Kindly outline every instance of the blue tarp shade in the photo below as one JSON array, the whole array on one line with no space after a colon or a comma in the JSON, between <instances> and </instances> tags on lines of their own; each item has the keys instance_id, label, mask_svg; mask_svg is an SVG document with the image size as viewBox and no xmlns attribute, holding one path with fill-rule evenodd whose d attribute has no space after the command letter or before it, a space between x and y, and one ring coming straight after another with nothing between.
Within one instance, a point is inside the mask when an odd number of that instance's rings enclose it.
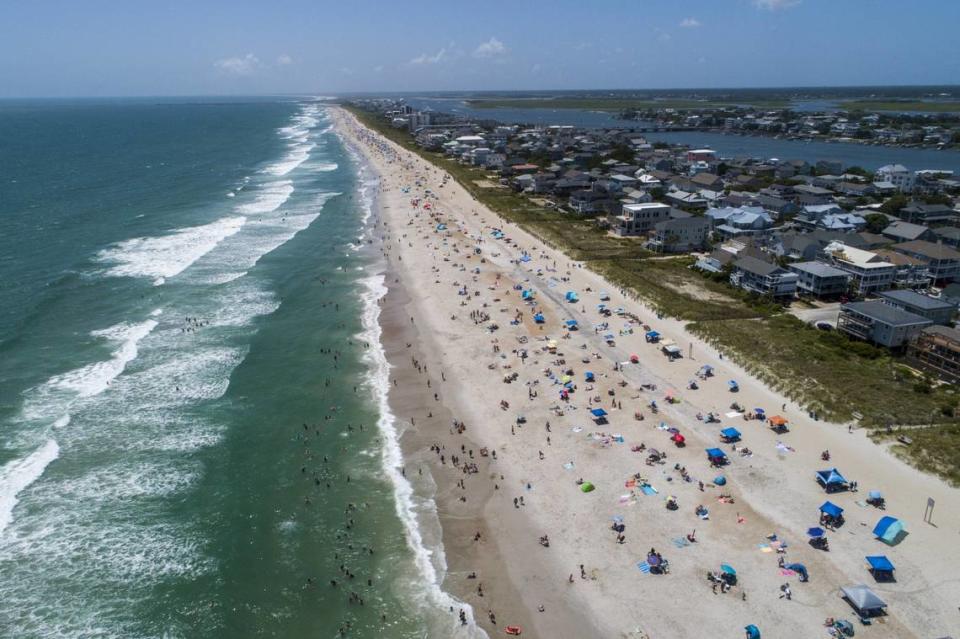
<instances>
[{"instance_id":1,"label":"blue tarp shade","mask_svg":"<svg viewBox=\"0 0 960 639\"><path fill-rule=\"evenodd\" d=\"M836 505L829 501L826 501L820 508L820 512L836 518L840 517L844 510L840 507Z\"/></svg>"},{"instance_id":2,"label":"blue tarp shade","mask_svg":"<svg viewBox=\"0 0 960 639\"><path fill-rule=\"evenodd\" d=\"M813 538L818 538L824 536L825 532L822 528L816 527L812 527L807 530L807 535Z\"/></svg>"},{"instance_id":3,"label":"blue tarp shade","mask_svg":"<svg viewBox=\"0 0 960 639\"><path fill-rule=\"evenodd\" d=\"M806 582L809 578L809 574L807 569L804 564L796 563L785 564L784 568L788 570L792 570L800 575L802 581Z\"/></svg>"},{"instance_id":4,"label":"blue tarp shade","mask_svg":"<svg viewBox=\"0 0 960 639\"><path fill-rule=\"evenodd\" d=\"M817 475L818 481L824 485L833 485L846 484L847 482L837 469L833 468L833 469L817 471Z\"/></svg>"},{"instance_id":5,"label":"blue tarp shade","mask_svg":"<svg viewBox=\"0 0 960 639\"><path fill-rule=\"evenodd\" d=\"M706 453L709 459L718 458L725 459L726 455L721 449L715 448L709 448L711 449L706 449Z\"/></svg>"},{"instance_id":6,"label":"blue tarp shade","mask_svg":"<svg viewBox=\"0 0 960 639\"><path fill-rule=\"evenodd\" d=\"M872 532L876 537L889 544L895 543L899 535L905 531L904 524L899 520L890 516L885 516L878 521Z\"/></svg>"},{"instance_id":7,"label":"blue tarp shade","mask_svg":"<svg viewBox=\"0 0 960 639\"><path fill-rule=\"evenodd\" d=\"M738 439L741 437L741 433L737 429L729 427L720 431L722 436L729 439Z\"/></svg>"},{"instance_id":8,"label":"blue tarp shade","mask_svg":"<svg viewBox=\"0 0 960 639\"><path fill-rule=\"evenodd\" d=\"M598 409L593 409L591 410L591 414L596 417L603 417L607 415L606 411L603 409Z\"/></svg>"},{"instance_id":9,"label":"blue tarp shade","mask_svg":"<svg viewBox=\"0 0 960 639\"><path fill-rule=\"evenodd\" d=\"M866 556L866 560L870 566L871 570L879 572L894 572L894 566L886 556Z\"/></svg>"},{"instance_id":10,"label":"blue tarp shade","mask_svg":"<svg viewBox=\"0 0 960 639\"><path fill-rule=\"evenodd\" d=\"M655 338L655 337L659 337L661 335L656 331L649 331L646 333L646 337Z\"/></svg>"}]
</instances>

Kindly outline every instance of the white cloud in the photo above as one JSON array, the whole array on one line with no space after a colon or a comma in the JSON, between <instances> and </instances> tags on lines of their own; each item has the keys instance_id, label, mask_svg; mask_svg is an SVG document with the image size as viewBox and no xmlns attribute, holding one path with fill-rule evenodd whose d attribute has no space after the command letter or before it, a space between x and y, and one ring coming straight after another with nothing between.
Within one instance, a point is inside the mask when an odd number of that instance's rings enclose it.
<instances>
[{"instance_id":1,"label":"white cloud","mask_svg":"<svg viewBox=\"0 0 960 639\"><path fill-rule=\"evenodd\" d=\"M671 40L671 36L669 33L665 32L660 32L658 36L658 40L662 42L667 42Z\"/></svg>"},{"instance_id":2,"label":"white cloud","mask_svg":"<svg viewBox=\"0 0 960 639\"><path fill-rule=\"evenodd\" d=\"M248 75L263 67L263 65L259 58L251 53L247 53L246 55L242 56L226 58L218 60L214 63L215 67L225 72L239 76Z\"/></svg>"},{"instance_id":3,"label":"white cloud","mask_svg":"<svg viewBox=\"0 0 960 639\"><path fill-rule=\"evenodd\" d=\"M683 28L696 28L702 26L701 22L695 18L691 17L683 19L680 23L679 26Z\"/></svg>"},{"instance_id":4,"label":"white cloud","mask_svg":"<svg viewBox=\"0 0 960 639\"><path fill-rule=\"evenodd\" d=\"M482 43L474 50L473 55L476 58L493 58L505 54L507 50L504 44L495 37L491 37L488 41Z\"/></svg>"},{"instance_id":5,"label":"white cloud","mask_svg":"<svg viewBox=\"0 0 960 639\"><path fill-rule=\"evenodd\" d=\"M373 67L373 72L376 73L381 73L384 69L385 68L381 65L376 65L378 66Z\"/></svg>"},{"instance_id":6,"label":"white cloud","mask_svg":"<svg viewBox=\"0 0 960 639\"><path fill-rule=\"evenodd\" d=\"M282 66L293 64L294 61L292 57L286 54L282 54L277 58L276 63L277 65Z\"/></svg>"},{"instance_id":7,"label":"white cloud","mask_svg":"<svg viewBox=\"0 0 960 639\"><path fill-rule=\"evenodd\" d=\"M445 47L441 48L435 55L422 54L410 60L410 64L415 65L436 64L442 61L446 58L447 50Z\"/></svg>"},{"instance_id":8,"label":"white cloud","mask_svg":"<svg viewBox=\"0 0 960 639\"><path fill-rule=\"evenodd\" d=\"M773 11L789 8L800 4L801 0L753 0L753 4L758 8Z\"/></svg>"}]
</instances>

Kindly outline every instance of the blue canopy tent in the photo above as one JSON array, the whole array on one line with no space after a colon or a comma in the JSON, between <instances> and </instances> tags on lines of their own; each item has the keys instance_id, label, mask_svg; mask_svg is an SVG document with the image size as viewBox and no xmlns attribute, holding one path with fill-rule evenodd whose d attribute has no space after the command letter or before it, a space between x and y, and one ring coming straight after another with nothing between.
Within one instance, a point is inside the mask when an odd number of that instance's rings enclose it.
<instances>
[{"instance_id":1,"label":"blue canopy tent","mask_svg":"<svg viewBox=\"0 0 960 639\"><path fill-rule=\"evenodd\" d=\"M721 437L725 443L729 443L739 441L741 438L741 433L737 429L732 427L728 427L723 429L720 431Z\"/></svg>"},{"instance_id":2,"label":"blue canopy tent","mask_svg":"<svg viewBox=\"0 0 960 639\"><path fill-rule=\"evenodd\" d=\"M545 319L542 313L536 313L533 318L536 324L541 324L545 323Z\"/></svg>"},{"instance_id":3,"label":"blue canopy tent","mask_svg":"<svg viewBox=\"0 0 960 639\"><path fill-rule=\"evenodd\" d=\"M607 412L602 409L593 409L590 411L594 418L595 423L599 425L607 423Z\"/></svg>"},{"instance_id":4,"label":"blue canopy tent","mask_svg":"<svg viewBox=\"0 0 960 639\"><path fill-rule=\"evenodd\" d=\"M839 523L843 521L843 515L844 509L836 505L829 501L825 501L819 509L823 517L827 517L833 520L834 522Z\"/></svg>"},{"instance_id":5,"label":"blue canopy tent","mask_svg":"<svg viewBox=\"0 0 960 639\"><path fill-rule=\"evenodd\" d=\"M816 539L824 536L825 532L822 528L816 527L812 527L807 530L807 535L812 538Z\"/></svg>"},{"instance_id":6,"label":"blue canopy tent","mask_svg":"<svg viewBox=\"0 0 960 639\"><path fill-rule=\"evenodd\" d=\"M718 466L727 463L727 456L721 449L717 448L710 448L706 450L707 457L711 464L718 465Z\"/></svg>"},{"instance_id":7,"label":"blue canopy tent","mask_svg":"<svg viewBox=\"0 0 960 639\"><path fill-rule=\"evenodd\" d=\"M565 322L566 325L569 330L577 330L578 328L578 324L577 320L570 319Z\"/></svg>"},{"instance_id":8,"label":"blue canopy tent","mask_svg":"<svg viewBox=\"0 0 960 639\"><path fill-rule=\"evenodd\" d=\"M889 545L896 545L906 534L905 525L899 519L889 516L884 516L878 522L873 530L874 535L879 539Z\"/></svg>"},{"instance_id":9,"label":"blue canopy tent","mask_svg":"<svg viewBox=\"0 0 960 639\"><path fill-rule=\"evenodd\" d=\"M577 294L573 291L567 291L565 295L565 300L568 302L577 302L579 298Z\"/></svg>"},{"instance_id":10,"label":"blue canopy tent","mask_svg":"<svg viewBox=\"0 0 960 639\"><path fill-rule=\"evenodd\" d=\"M646 342L650 343L654 343L658 342L660 338L660 334L656 331L648 331L645 335Z\"/></svg>"},{"instance_id":11,"label":"blue canopy tent","mask_svg":"<svg viewBox=\"0 0 960 639\"><path fill-rule=\"evenodd\" d=\"M809 579L809 574L807 569L804 564L798 563L791 563L783 565L785 569L794 571L798 574L801 582L807 582Z\"/></svg>"},{"instance_id":12,"label":"blue canopy tent","mask_svg":"<svg viewBox=\"0 0 960 639\"><path fill-rule=\"evenodd\" d=\"M867 556L865 558L869 565L869 569L876 581L894 581L893 573L895 568L891 561L885 556Z\"/></svg>"},{"instance_id":13,"label":"blue canopy tent","mask_svg":"<svg viewBox=\"0 0 960 639\"><path fill-rule=\"evenodd\" d=\"M595 376L593 372L589 371L585 372L585 381L589 382L593 382L595 380Z\"/></svg>"},{"instance_id":14,"label":"blue canopy tent","mask_svg":"<svg viewBox=\"0 0 960 639\"><path fill-rule=\"evenodd\" d=\"M848 482L836 468L833 469L817 471L816 476L817 481L828 493L835 492L848 488Z\"/></svg>"}]
</instances>

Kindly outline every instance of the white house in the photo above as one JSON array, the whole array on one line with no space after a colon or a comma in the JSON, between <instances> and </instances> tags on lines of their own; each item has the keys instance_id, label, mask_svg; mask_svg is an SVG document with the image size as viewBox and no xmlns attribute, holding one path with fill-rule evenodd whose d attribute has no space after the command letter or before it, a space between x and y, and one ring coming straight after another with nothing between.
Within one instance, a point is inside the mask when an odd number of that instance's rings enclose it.
<instances>
[{"instance_id":1,"label":"white house","mask_svg":"<svg viewBox=\"0 0 960 639\"><path fill-rule=\"evenodd\" d=\"M877 182L889 182L902 192L911 192L914 186L915 178L914 174L907 169L904 165L898 164L885 165L877 169L875 174Z\"/></svg>"}]
</instances>

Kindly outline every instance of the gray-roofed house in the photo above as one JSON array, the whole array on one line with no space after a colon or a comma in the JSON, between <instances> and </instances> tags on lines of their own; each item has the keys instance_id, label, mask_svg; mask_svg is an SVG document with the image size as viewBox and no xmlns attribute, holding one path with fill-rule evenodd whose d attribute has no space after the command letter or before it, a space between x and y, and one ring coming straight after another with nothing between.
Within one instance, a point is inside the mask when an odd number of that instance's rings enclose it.
<instances>
[{"instance_id":1,"label":"gray-roofed house","mask_svg":"<svg viewBox=\"0 0 960 639\"><path fill-rule=\"evenodd\" d=\"M960 253L955 249L945 245L921 240L917 240L893 245L892 250L915 258L925 262L932 278L937 282L952 281L960 275Z\"/></svg>"},{"instance_id":2,"label":"gray-roofed house","mask_svg":"<svg viewBox=\"0 0 960 639\"><path fill-rule=\"evenodd\" d=\"M867 301L842 304L838 315L837 328L851 336L879 345L894 349L902 347L924 328L933 324L930 320L879 301Z\"/></svg>"},{"instance_id":3,"label":"gray-roofed house","mask_svg":"<svg viewBox=\"0 0 960 639\"><path fill-rule=\"evenodd\" d=\"M950 226L934 228L933 231L936 238L930 241L941 241L945 244L957 249L960 244L960 227Z\"/></svg>"},{"instance_id":4,"label":"gray-roofed house","mask_svg":"<svg viewBox=\"0 0 960 639\"><path fill-rule=\"evenodd\" d=\"M797 288L798 292L820 298L833 298L843 295L848 292L850 278L849 274L842 270L824 263L815 261L792 263L787 268L798 275Z\"/></svg>"},{"instance_id":5,"label":"gray-roofed house","mask_svg":"<svg viewBox=\"0 0 960 639\"><path fill-rule=\"evenodd\" d=\"M914 291L901 289L880 292L879 295L883 302L887 304L930 320L935 324L947 325L951 323L956 307L948 301L931 297Z\"/></svg>"},{"instance_id":6,"label":"gray-roofed house","mask_svg":"<svg viewBox=\"0 0 960 639\"><path fill-rule=\"evenodd\" d=\"M897 242L902 242L916 240L921 240L934 241L936 236L929 227L922 225L897 220L890 223L882 232L883 236Z\"/></svg>"},{"instance_id":7,"label":"gray-roofed house","mask_svg":"<svg viewBox=\"0 0 960 639\"><path fill-rule=\"evenodd\" d=\"M931 205L914 202L902 208L897 214L903 220L911 223L924 224L944 223L956 221L957 216L957 211L945 205L939 204L933 204Z\"/></svg>"},{"instance_id":8,"label":"gray-roofed house","mask_svg":"<svg viewBox=\"0 0 960 639\"><path fill-rule=\"evenodd\" d=\"M744 256L735 261L730 280L731 284L749 292L779 298L794 297L797 287L798 275L776 264L770 263L751 256Z\"/></svg>"}]
</instances>

